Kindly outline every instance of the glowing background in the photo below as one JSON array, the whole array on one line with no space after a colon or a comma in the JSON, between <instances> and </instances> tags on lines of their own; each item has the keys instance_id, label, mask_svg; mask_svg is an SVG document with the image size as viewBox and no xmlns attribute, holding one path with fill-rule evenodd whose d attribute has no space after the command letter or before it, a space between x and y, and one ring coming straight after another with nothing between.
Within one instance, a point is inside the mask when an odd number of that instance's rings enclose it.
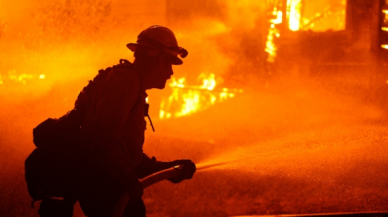
<instances>
[{"instance_id":1,"label":"glowing background","mask_svg":"<svg viewBox=\"0 0 388 217\"><path fill-rule=\"evenodd\" d=\"M149 216L212 216L387 210L388 199L387 184L387 128L384 117L384 108L370 105L359 87L368 82L362 77L346 76L309 77L306 68L291 68L283 62L272 62L286 69L280 74L271 74L267 64L269 55L265 51L270 27L267 11L273 11L274 1L141 1L62 1L26 1L22 3L2 0L0 4L0 170L0 216L36 216L37 209L29 209L30 201L24 181L23 161L33 149L31 129L48 117L59 117L72 107L79 90L101 69L116 64L120 58L132 59L132 53L125 47L126 43L135 41L138 33L147 26L154 24L166 25L175 31L180 45L186 48L190 54L184 61L184 65L174 68L176 79L184 77L187 85L201 86L202 82L197 80L202 73L222 78L217 87L244 91L219 103L215 103L191 115L178 118L159 119L161 102L171 96L174 90L169 88L163 91L149 91L152 116L157 133L146 132L147 141L144 147L145 152L164 160L187 158L203 164L237 160L236 162L211 170L200 172L190 181L178 185L162 182L146 190L144 197ZM302 18L311 18L316 12L315 7L322 8L333 1L307 1ZM327 31L338 17L329 17L311 30ZM75 216L82 216L82 212L77 207ZM331 79L337 79L347 83L335 82ZM178 104L172 111L180 110ZM273 45L281 46L274 40Z\"/></svg>"}]
</instances>

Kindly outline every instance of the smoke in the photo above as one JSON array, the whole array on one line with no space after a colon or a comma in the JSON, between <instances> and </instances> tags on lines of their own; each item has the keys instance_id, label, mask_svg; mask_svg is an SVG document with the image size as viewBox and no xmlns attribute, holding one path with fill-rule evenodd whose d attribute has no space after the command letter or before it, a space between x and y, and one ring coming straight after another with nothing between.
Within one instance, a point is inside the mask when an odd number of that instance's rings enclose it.
<instances>
[{"instance_id":1,"label":"smoke","mask_svg":"<svg viewBox=\"0 0 388 217\"><path fill-rule=\"evenodd\" d=\"M192 22L190 28L182 31L177 31L176 35L180 45L186 48L190 54L184 61L184 65L179 67L175 67L175 71L178 77L185 76L189 82L195 82L198 76L202 73L210 74L211 73L221 75L225 73L233 62L233 60L224 53L222 51L217 44L216 39L222 35L230 33L230 28L223 23L215 20L211 20L204 18L198 18Z\"/></svg>"},{"instance_id":2,"label":"smoke","mask_svg":"<svg viewBox=\"0 0 388 217\"><path fill-rule=\"evenodd\" d=\"M264 52L261 45L258 19L264 7L261 3L255 3L248 1L240 1L236 3L232 1L216 1L203 4L195 3L197 8L195 12L179 21L175 18L194 11L189 3L180 3L172 1L164 5L158 5L159 12L147 9L146 4L142 4L131 1L110 1L106 0L92 1L68 0L64 1L41 1L37 4L27 3L19 7L13 7L12 3L8 1L2 2L2 13L0 29L1 39L0 44L1 50L7 51L0 54L1 59L0 72L3 84L9 87L19 84L10 80L10 72L16 76L31 75L36 79L43 73L46 81L37 86L39 80L34 79L19 87L19 91L28 93L32 86L36 86L36 96L44 94L51 89L55 83L73 83L78 80L87 80L94 76L98 69L107 67L117 63L118 59L123 58L132 59L132 53L126 49L125 44L135 40L138 33L143 29L153 24L168 25L176 34L180 45L188 49L190 54L188 58L184 59L185 65L175 68L176 77L186 77L187 83L195 83L198 75L204 73L208 74L212 73L225 78L226 83L237 80L243 83L249 78L245 76L257 70L258 67L252 67L252 60L257 59ZM123 10L127 8L137 8L137 10ZM74 89L82 88L80 86L74 86Z\"/></svg>"},{"instance_id":3,"label":"smoke","mask_svg":"<svg viewBox=\"0 0 388 217\"><path fill-rule=\"evenodd\" d=\"M196 77L203 72L212 73L225 78L225 82L231 85L236 85L235 81L246 84L249 76L260 70L259 68L264 66L256 67L259 59L264 59L265 57L263 44L265 43L261 31L265 22L263 19L265 5L263 2L245 1L200 1L195 3L191 2L187 2L169 1L168 6L167 17L168 23L176 33L181 46L188 48L190 55L185 61L184 65L177 67L175 71L178 77L185 77L189 83L195 82Z\"/></svg>"},{"instance_id":4,"label":"smoke","mask_svg":"<svg viewBox=\"0 0 388 217\"><path fill-rule=\"evenodd\" d=\"M235 29L239 31L244 31L253 30L257 27L257 23L258 19L262 18L261 14L265 9L265 3L258 1L252 1L246 0L234 1L228 0L230 1L223 1L226 6L225 10L227 15L226 16L226 21L228 25Z\"/></svg>"}]
</instances>

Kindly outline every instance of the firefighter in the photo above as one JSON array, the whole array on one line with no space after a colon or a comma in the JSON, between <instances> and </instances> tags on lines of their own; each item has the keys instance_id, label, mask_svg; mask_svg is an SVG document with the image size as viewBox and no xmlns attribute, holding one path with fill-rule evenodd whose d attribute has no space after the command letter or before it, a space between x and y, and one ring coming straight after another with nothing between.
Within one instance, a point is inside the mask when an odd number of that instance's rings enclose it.
<instances>
[{"instance_id":1,"label":"firefighter","mask_svg":"<svg viewBox=\"0 0 388 217\"><path fill-rule=\"evenodd\" d=\"M183 159L170 162L157 161L155 157L149 158L142 150L146 125L145 116L148 116L148 105L146 101L146 90L154 88L163 89L167 81L173 74L172 65L179 65L183 63L179 57L185 58L188 54L186 50L178 46L174 33L168 28L155 25L146 29L139 34L136 43L130 43L126 45L134 54L135 60L131 63L125 60L121 60L119 65L107 69L88 96L90 101L83 119L80 140L81 153L79 174L76 178L77 184L76 197L85 215L90 217L105 216L111 216L117 202L121 195L126 191L130 196L130 200L124 212L124 216L145 216L146 211L142 199L143 189L139 179L158 171L177 165L182 165L181 173L169 180L174 183L178 183L186 179L191 179L196 169L195 164L190 160ZM39 211L44 214L44 209Z\"/></svg>"}]
</instances>

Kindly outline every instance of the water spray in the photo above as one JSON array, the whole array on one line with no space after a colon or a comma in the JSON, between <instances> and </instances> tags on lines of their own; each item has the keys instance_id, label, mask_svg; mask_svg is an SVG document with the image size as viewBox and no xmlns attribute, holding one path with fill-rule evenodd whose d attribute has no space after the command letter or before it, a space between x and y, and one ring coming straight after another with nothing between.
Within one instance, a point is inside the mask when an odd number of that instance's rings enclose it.
<instances>
[{"instance_id":1,"label":"water spray","mask_svg":"<svg viewBox=\"0 0 388 217\"><path fill-rule=\"evenodd\" d=\"M239 162L239 161L252 159L264 156L267 156L267 154L262 154L264 155L258 155L251 157L247 157L234 160L227 161L215 163L202 163L196 164L196 169L197 171L201 171L204 170L221 166L225 165Z\"/></svg>"},{"instance_id":2,"label":"water spray","mask_svg":"<svg viewBox=\"0 0 388 217\"><path fill-rule=\"evenodd\" d=\"M210 164L201 164L197 165L196 171L197 170L198 171L200 171L212 168L217 167L228 164L235 162L236 161L231 161L227 162L216 163Z\"/></svg>"}]
</instances>

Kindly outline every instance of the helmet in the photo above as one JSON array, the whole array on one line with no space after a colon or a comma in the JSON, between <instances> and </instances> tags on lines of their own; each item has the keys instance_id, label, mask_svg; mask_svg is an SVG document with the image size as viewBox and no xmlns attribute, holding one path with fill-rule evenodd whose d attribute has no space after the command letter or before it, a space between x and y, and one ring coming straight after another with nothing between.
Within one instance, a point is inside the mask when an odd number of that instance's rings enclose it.
<instances>
[{"instance_id":1,"label":"helmet","mask_svg":"<svg viewBox=\"0 0 388 217\"><path fill-rule=\"evenodd\" d=\"M176 65L180 65L184 62L177 56L184 58L188 55L188 51L181 47L179 47L175 36L173 32L169 29L165 27L157 25L153 25L144 30L138 35L137 39L137 43L130 43L126 45L131 51L135 52L138 47L141 46L156 49L168 55L172 59L172 64Z\"/></svg>"}]
</instances>

